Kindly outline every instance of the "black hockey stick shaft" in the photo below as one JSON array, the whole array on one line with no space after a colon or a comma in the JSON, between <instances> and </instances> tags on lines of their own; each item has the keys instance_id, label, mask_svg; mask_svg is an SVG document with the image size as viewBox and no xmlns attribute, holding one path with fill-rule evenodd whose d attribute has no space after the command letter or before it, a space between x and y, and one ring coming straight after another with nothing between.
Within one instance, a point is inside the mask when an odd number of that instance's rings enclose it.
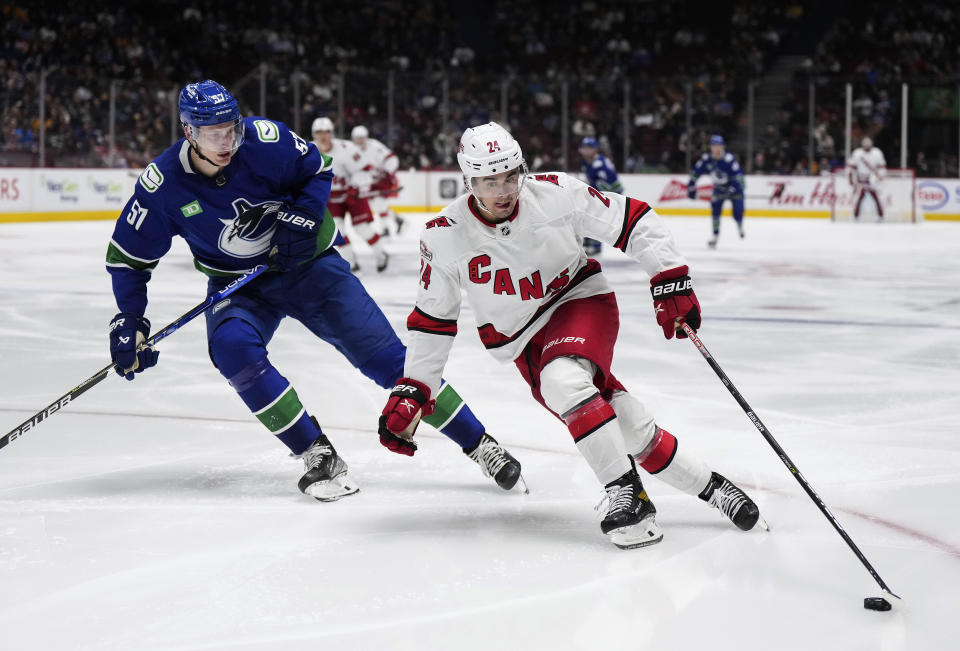
<instances>
[{"instance_id":1,"label":"black hockey stick shaft","mask_svg":"<svg viewBox=\"0 0 960 651\"><path fill-rule=\"evenodd\" d=\"M29 418L0 439L0 449L33 429L42 422L68 405L78 397L108 377L116 365L111 363ZM222 289L207 297L205 301L197 305L143 342L140 347L153 345L169 335L254 279L267 270L267 266L260 265L245 274L235 279Z\"/></svg>"},{"instance_id":2,"label":"black hockey stick shaft","mask_svg":"<svg viewBox=\"0 0 960 651\"><path fill-rule=\"evenodd\" d=\"M692 328L687 323L681 323L680 327L687 335L754 425L773 449L803 489L858 558L882 589L892 596L901 599L897 594L893 593L858 547L830 511L823 501L803 476L799 470L740 393Z\"/></svg>"}]
</instances>

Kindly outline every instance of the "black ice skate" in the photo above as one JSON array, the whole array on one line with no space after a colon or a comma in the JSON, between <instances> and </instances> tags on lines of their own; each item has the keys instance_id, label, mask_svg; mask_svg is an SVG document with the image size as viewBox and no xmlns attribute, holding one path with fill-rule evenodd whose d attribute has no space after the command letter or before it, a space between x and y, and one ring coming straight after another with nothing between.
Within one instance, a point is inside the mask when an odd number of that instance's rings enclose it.
<instances>
[{"instance_id":1,"label":"black ice skate","mask_svg":"<svg viewBox=\"0 0 960 651\"><path fill-rule=\"evenodd\" d=\"M387 268L389 261L389 254L384 250L377 258L376 268L378 273L383 272Z\"/></svg>"},{"instance_id":2,"label":"black ice skate","mask_svg":"<svg viewBox=\"0 0 960 651\"><path fill-rule=\"evenodd\" d=\"M492 437L488 434L484 433L474 450L463 449L466 455L480 466L484 476L492 477L499 487L505 490L511 490L519 480L525 493L529 492L521 476L521 464Z\"/></svg>"},{"instance_id":3,"label":"black ice skate","mask_svg":"<svg viewBox=\"0 0 960 651\"><path fill-rule=\"evenodd\" d=\"M712 249L716 248L718 240L718 235L714 234L712 238L707 243L708 247Z\"/></svg>"},{"instance_id":4,"label":"black ice skate","mask_svg":"<svg viewBox=\"0 0 960 651\"><path fill-rule=\"evenodd\" d=\"M359 488L347 475L348 467L346 463L336 452L329 440L324 434L320 433L316 440L311 445L301 456L304 462L306 471L298 482L299 489L305 494L313 497L321 501L333 501L357 492ZM317 420L311 416L314 424L320 430Z\"/></svg>"},{"instance_id":5,"label":"black ice skate","mask_svg":"<svg viewBox=\"0 0 960 651\"><path fill-rule=\"evenodd\" d=\"M656 509L646 493L635 469L631 470L605 487L607 494L601 504L607 503L607 511L601 522L601 529L618 548L628 549L651 545L662 541L663 535L655 520Z\"/></svg>"},{"instance_id":6,"label":"black ice skate","mask_svg":"<svg viewBox=\"0 0 960 651\"><path fill-rule=\"evenodd\" d=\"M697 497L718 509L740 529L744 531L750 531L760 519L759 510L756 504L739 488L720 474L713 472L711 478L706 487ZM764 522L763 528L768 528Z\"/></svg>"}]
</instances>

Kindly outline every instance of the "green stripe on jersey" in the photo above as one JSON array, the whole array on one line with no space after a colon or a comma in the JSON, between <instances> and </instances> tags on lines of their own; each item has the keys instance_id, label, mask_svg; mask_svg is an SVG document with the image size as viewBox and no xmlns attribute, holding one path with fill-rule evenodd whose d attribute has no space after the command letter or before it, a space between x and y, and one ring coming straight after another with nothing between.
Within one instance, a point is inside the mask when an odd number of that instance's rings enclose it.
<instances>
[{"instance_id":1,"label":"green stripe on jersey","mask_svg":"<svg viewBox=\"0 0 960 651\"><path fill-rule=\"evenodd\" d=\"M304 410L296 392L290 384L277 400L255 414L262 424L275 434L282 432L291 426L300 416Z\"/></svg>"},{"instance_id":2,"label":"green stripe on jersey","mask_svg":"<svg viewBox=\"0 0 960 651\"><path fill-rule=\"evenodd\" d=\"M111 241L108 246L106 257L107 266L125 266L138 271L151 271L158 265L159 260L149 261L132 257L126 253Z\"/></svg>"},{"instance_id":3,"label":"green stripe on jersey","mask_svg":"<svg viewBox=\"0 0 960 651\"><path fill-rule=\"evenodd\" d=\"M317 239L317 253L318 255L332 246L337 234L336 224L329 210L325 208L323 219L319 229Z\"/></svg>"},{"instance_id":4,"label":"green stripe on jersey","mask_svg":"<svg viewBox=\"0 0 960 651\"><path fill-rule=\"evenodd\" d=\"M438 393L436 400L436 407L434 413L422 419L427 423L438 430L444 426L457 414L464 404L462 399L450 385L445 383Z\"/></svg>"},{"instance_id":5,"label":"green stripe on jersey","mask_svg":"<svg viewBox=\"0 0 960 651\"><path fill-rule=\"evenodd\" d=\"M321 152L322 164L321 168L319 169L317 173L321 173L332 169L333 165L333 157L328 155Z\"/></svg>"}]
</instances>

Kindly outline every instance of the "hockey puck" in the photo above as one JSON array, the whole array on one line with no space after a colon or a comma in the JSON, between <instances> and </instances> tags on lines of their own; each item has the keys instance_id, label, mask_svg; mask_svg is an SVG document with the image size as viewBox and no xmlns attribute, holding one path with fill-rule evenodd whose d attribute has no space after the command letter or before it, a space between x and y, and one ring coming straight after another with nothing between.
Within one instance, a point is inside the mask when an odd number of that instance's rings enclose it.
<instances>
[{"instance_id":1,"label":"hockey puck","mask_svg":"<svg viewBox=\"0 0 960 651\"><path fill-rule=\"evenodd\" d=\"M884 597L869 597L864 599L864 608L866 609L878 611L889 611L892 607L890 603Z\"/></svg>"}]
</instances>

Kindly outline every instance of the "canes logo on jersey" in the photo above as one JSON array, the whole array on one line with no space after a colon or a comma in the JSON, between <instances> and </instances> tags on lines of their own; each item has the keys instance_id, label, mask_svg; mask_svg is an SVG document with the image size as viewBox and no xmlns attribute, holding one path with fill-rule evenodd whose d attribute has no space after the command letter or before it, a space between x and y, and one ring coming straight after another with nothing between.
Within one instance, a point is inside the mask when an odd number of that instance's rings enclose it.
<instances>
[{"instance_id":1,"label":"canes logo on jersey","mask_svg":"<svg viewBox=\"0 0 960 651\"><path fill-rule=\"evenodd\" d=\"M245 199L238 199L232 202L236 216L232 219L220 219L224 226L220 234L218 242L218 248L225 253L238 258L251 258L267 252L275 229L276 222L275 217L278 207L277 202L268 202L257 205L264 208L259 211L251 211L255 206Z\"/></svg>"}]
</instances>

